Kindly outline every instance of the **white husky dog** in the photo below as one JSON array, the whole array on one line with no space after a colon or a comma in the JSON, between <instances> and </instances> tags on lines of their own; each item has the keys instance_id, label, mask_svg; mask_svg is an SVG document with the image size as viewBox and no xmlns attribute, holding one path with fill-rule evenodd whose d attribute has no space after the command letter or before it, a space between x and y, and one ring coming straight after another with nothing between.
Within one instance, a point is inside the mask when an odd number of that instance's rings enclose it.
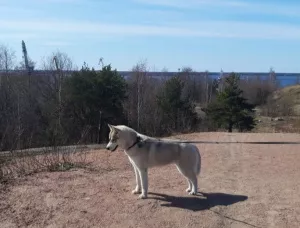
<instances>
[{"instance_id":1,"label":"white husky dog","mask_svg":"<svg viewBox=\"0 0 300 228\"><path fill-rule=\"evenodd\" d=\"M111 151L115 151L119 147L125 151L134 169L136 180L136 188L131 192L134 194L140 194L139 198L143 199L147 198L148 186L148 168L156 166L166 165L172 163L176 165L181 174L185 176L188 181L188 187L186 190L191 195L197 194L197 176L200 172L201 166L201 157L199 151L195 145L187 143L178 142L166 139L162 140L146 136L137 132L131 128L123 125L119 125L115 126L108 124L110 129L109 138L109 142L105 148Z\"/></svg>"}]
</instances>

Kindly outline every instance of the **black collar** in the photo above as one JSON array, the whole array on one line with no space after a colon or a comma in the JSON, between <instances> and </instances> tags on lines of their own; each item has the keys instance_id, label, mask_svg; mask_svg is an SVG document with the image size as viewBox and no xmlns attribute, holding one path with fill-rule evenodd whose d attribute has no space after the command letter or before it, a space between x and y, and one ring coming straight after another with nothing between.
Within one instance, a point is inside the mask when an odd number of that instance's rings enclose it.
<instances>
[{"instance_id":1,"label":"black collar","mask_svg":"<svg viewBox=\"0 0 300 228\"><path fill-rule=\"evenodd\" d=\"M126 149L127 152L129 150L141 141L141 137L139 136L137 136L136 140L131 146Z\"/></svg>"}]
</instances>

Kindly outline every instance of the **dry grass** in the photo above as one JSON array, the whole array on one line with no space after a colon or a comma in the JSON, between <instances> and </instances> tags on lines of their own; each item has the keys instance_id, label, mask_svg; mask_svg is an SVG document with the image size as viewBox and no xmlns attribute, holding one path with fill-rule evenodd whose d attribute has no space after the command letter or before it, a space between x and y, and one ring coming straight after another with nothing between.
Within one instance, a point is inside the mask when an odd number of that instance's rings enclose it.
<instances>
[{"instance_id":1,"label":"dry grass","mask_svg":"<svg viewBox=\"0 0 300 228\"><path fill-rule=\"evenodd\" d=\"M5 181L17 177L29 175L34 173L46 171L50 172L59 171L65 171L69 170L73 168L84 168L89 167L93 160L88 156L89 152L95 148L100 148L103 146L92 146L89 150L89 147L85 146L72 146L70 147L52 147L39 149L37 148L33 149L8 152L4 152L0 158L0 180Z\"/></svg>"},{"instance_id":2,"label":"dry grass","mask_svg":"<svg viewBox=\"0 0 300 228\"><path fill-rule=\"evenodd\" d=\"M270 98L269 102L272 107L271 107L275 113L276 115L276 111L278 113L294 115L300 115L300 85L294 85L292 86L288 86L274 92Z\"/></svg>"},{"instance_id":3,"label":"dry grass","mask_svg":"<svg viewBox=\"0 0 300 228\"><path fill-rule=\"evenodd\" d=\"M273 122L271 117L264 116L260 116L256 119L261 121L257 123L257 124L253 132L258 133L300 133L300 117L298 116L287 116L283 117L283 121L275 121L273 117Z\"/></svg>"}]
</instances>

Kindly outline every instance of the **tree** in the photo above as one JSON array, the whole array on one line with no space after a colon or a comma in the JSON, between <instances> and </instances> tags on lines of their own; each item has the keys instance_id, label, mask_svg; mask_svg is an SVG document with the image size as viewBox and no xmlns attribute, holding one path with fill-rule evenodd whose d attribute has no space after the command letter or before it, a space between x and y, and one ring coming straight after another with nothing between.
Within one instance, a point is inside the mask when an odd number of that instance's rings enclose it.
<instances>
[{"instance_id":1,"label":"tree","mask_svg":"<svg viewBox=\"0 0 300 228\"><path fill-rule=\"evenodd\" d=\"M184 86L184 82L180 78L179 76L175 76L168 80L167 80L161 92L157 97L157 101L159 106L165 115L164 123L166 124L168 129L177 131L180 130L185 130L183 129L194 127L197 120L197 115L195 111L195 106L188 97L184 96L183 98L182 94Z\"/></svg>"},{"instance_id":2,"label":"tree","mask_svg":"<svg viewBox=\"0 0 300 228\"><path fill-rule=\"evenodd\" d=\"M27 70L29 75L30 74L31 74L35 67L36 63L31 59L27 53L27 49L24 41L23 39L21 43L22 44L22 48L23 56L22 55L23 61L19 62L19 65L15 67L15 70Z\"/></svg>"},{"instance_id":3,"label":"tree","mask_svg":"<svg viewBox=\"0 0 300 228\"><path fill-rule=\"evenodd\" d=\"M57 62L58 68L64 72L66 72L74 70L77 67L75 66L74 65L72 59L69 57L67 53L56 50L58 51L53 52L48 56L42 60L42 69L46 70L55 71L57 70L54 60L54 56L56 58Z\"/></svg>"},{"instance_id":4,"label":"tree","mask_svg":"<svg viewBox=\"0 0 300 228\"><path fill-rule=\"evenodd\" d=\"M195 77L191 74L193 74L193 69L189 67L182 67L180 73L179 71L178 76L183 83L182 93L182 97L187 100L188 99L190 99L194 101L196 100L196 94L197 90L196 86Z\"/></svg>"},{"instance_id":5,"label":"tree","mask_svg":"<svg viewBox=\"0 0 300 228\"><path fill-rule=\"evenodd\" d=\"M127 88L125 79L121 76L120 76L116 70L112 70L110 65L104 66L98 73L93 69L91 69L85 64L80 71L75 73L64 81L64 87L66 88L64 96L67 101L67 104L64 115L65 121L62 122L65 130L72 139L76 138L80 138L79 131L87 126L90 126L90 140L94 142L99 139L99 133L107 139L107 134L103 130L103 128L99 129L99 125L106 128L106 124L101 123L117 123L123 122L124 118L123 103L126 98L126 90Z\"/></svg>"},{"instance_id":6,"label":"tree","mask_svg":"<svg viewBox=\"0 0 300 228\"><path fill-rule=\"evenodd\" d=\"M20 61L18 65L16 66L15 66L14 70L26 70L26 67L24 61ZM35 62L29 57L28 56L28 60L29 66L31 66L34 70L36 63L37 62Z\"/></svg>"},{"instance_id":7,"label":"tree","mask_svg":"<svg viewBox=\"0 0 300 228\"><path fill-rule=\"evenodd\" d=\"M207 109L205 110L210 119L214 121L219 127L224 127L229 131L227 132L232 132L233 128L237 128L239 131L250 130L254 128L255 124L253 115L255 106L247 102L247 101L242 95L243 91L239 88L238 83L240 79L238 75L232 72L225 80L225 87L222 92L218 93L216 101L208 105Z\"/></svg>"},{"instance_id":8,"label":"tree","mask_svg":"<svg viewBox=\"0 0 300 228\"><path fill-rule=\"evenodd\" d=\"M155 97L152 78L149 76L147 62L143 60L133 66L132 71L133 73L129 76L127 81L128 85L128 92L127 90L128 97L128 101L124 104L126 108L127 118L128 124L139 131L150 133L149 129L150 129L151 124L147 123L150 115L152 116L154 115L149 113L154 112L155 107L152 106L153 103L155 103ZM155 122L153 118L151 123Z\"/></svg>"},{"instance_id":9,"label":"tree","mask_svg":"<svg viewBox=\"0 0 300 228\"><path fill-rule=\"evenodd\" d=\"M260 79L257 77L253 78L250 78L247 82L246 80L242 80L239 84L241 89L244 91L243 95L248 101L249 102L257 106L264 105L268 102L268 98L278 87L277 85L268 80L264 80Z\"/></svg>"},{"instance_id":10,"label":"tree","mask_svg":"<svg viewBox=\"0 0 300 228\"><path fill-rule=\"evenodd\" d=\"M141 112L143 108L144 103L143 101L144 96L143 92L146 90L144 88L147 84L144 82L148 79L146 77L147 71L147 64L146 62L142 62L134 66L132 70L133 70L136 83L137 93L137 130L140 131L141 116Z\"/></svg>"},{"instance_id":11,"label":"tree","mask_svg":"<svg viewBox=\"0 0 300 228\"><path fill-rule=\"evenodd\" d=\"M13 67L15 63L16 56L14 51L10 48L6 46L2 45L0 45L0 70L4 70L6 72L13 69Z\"/></svg>"},{"instance_id":12,"label":"tree","mask_svg":"<svg viewBox=\"0 0 300 228\"><path fill-rule=\"evenodd\" d=\"M64 52L56 51L45 57L42 60L41 68L47 71L47 75L43 75L43 80L40 80L39 86L42 88L41 93L43 99L42 106L44 118L47 119L48 127L50 133L48 134L51 138L56 139L63 136L58 136L63 132L62 129L61 120L64 110L66 102L62 96L63 90L62 86L66 77L71 74L71 72L74 68L73 63L70 57Z\"/></svg>"}]
</instances>

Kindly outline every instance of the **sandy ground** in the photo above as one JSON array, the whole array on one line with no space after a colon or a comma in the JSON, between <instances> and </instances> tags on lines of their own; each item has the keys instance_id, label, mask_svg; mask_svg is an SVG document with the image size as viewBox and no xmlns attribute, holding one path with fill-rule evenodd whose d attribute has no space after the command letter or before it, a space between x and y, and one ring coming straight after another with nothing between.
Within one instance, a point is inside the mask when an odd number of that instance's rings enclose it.
<instances>
[{"instance_id":1,"label":"sandy ground","mask_svg":"<svg viewBox=\"0 0 300 228\"><path fill-rule=\"evenodd\" d=\"M257 145L235 144L198 144L202 157L202 169L199 178L199 196L190 196L184 191L187 187L187 182L178 172L174 164L164 167L154 168L149 171L149 199L139 200L137 195L132 195L131 191L135 186L134 174L125 154L121 151L110 153L103 150L99 150L92 153L95 170L77 169L65 172L39 173L18 180L4 192L0 193L0 228L27 227L40 227L57 228L61 227L142 228L150 227L165 228L205 227L209 228L226 227L240 228L247 227L261 227L296 228L300 226L300 145ZM180 138L194 140L247 141L266 140L289 141L300 140L299 134L254 134L202 133L180 136Z\"/></svg>"}]
</instances>

